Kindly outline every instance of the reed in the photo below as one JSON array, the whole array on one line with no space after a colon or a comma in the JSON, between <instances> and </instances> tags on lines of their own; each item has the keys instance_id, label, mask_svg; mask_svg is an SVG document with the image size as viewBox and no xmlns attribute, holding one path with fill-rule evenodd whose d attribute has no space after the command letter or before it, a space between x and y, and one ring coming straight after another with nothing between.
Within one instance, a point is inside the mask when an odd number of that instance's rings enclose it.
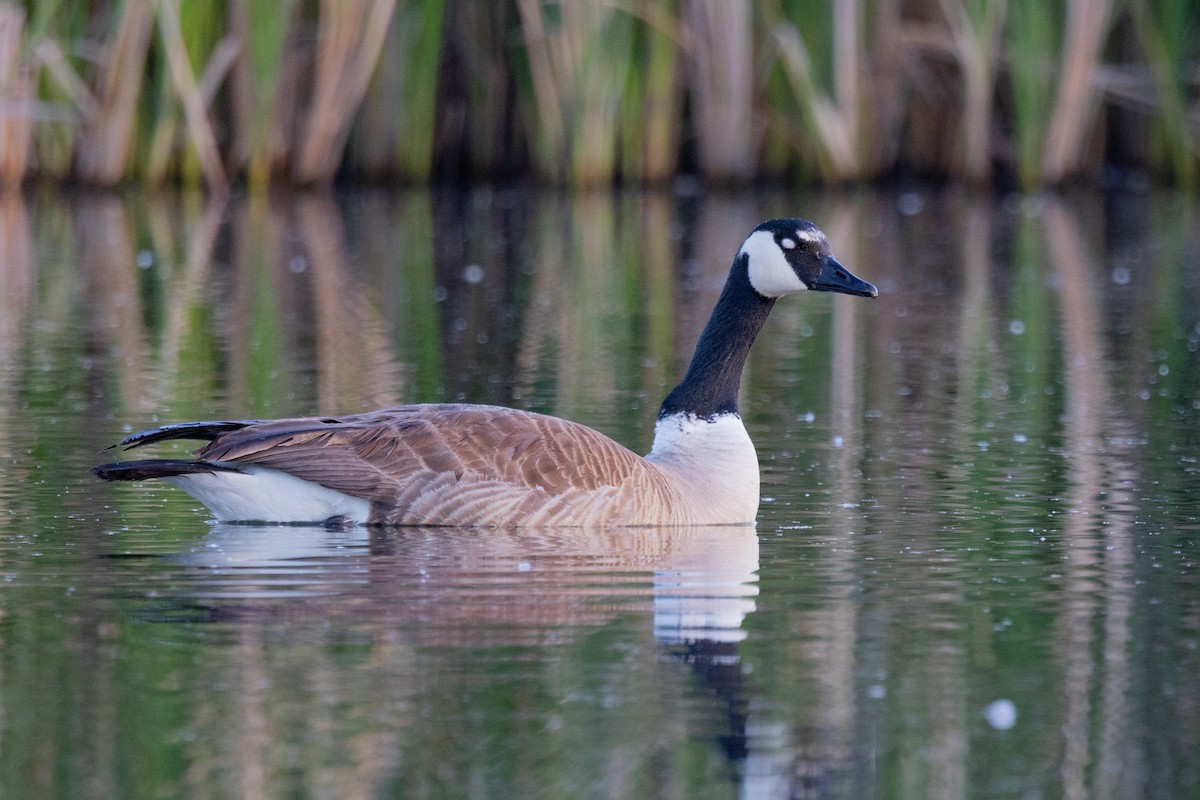
<instances>
[{"instance_id":1,"label":"reed","mask_svg":"<svg viewBox=\"0 0 1200 800\"><path fill-rule=\"evenodd\" d=\"M1189 60L1194 54L1188 50L1200 22L1200 13L1189 0L1131 0L1128 5L1140 43L1149 57L1148 61L1153 77L1154 96L1158 99L1158 113L1151 116L1154 138L1148 160L1160 171L1167 173L1180 185L1192 192L1197 187L1200 165L1197 159L1197 127L1193 121L1194 111L1188 106L1194 69Z\"/></svg>"},{"instance_id":2,"label":"reed","mask_svg":"<svg viewBox=\"0 0 1200 800\"><path fill-rule=\"evenodd\" d=\"M1057 41L1061 35L1062 26L1051 4L1016 0L1009 10L1006 27L1006 67L1011 97L1010 126L1012 130L1012 160L1020 185L1026 188L1036 187L1040 181L1042 144L1048 121L1047 112L1053 104L1052 88L1058 49Z\"/></svg>"},{"instance_id":3,"label":"reed","mask_svg":"<svg viewBox=\"0 0 1200 800\"><path fill-rule=\"evenodd\" d=\"M296 0L237 0L230 7L229 23L232 33L242 45L233 73L234 91L231 106L234 140L231 160L234 167L243 171L252 190L263 190L284 159L285 141L279 109L285 84L282 72L289 35L294 25Z\"/></svg>"},{"instance_id":4,"label":"reed","mask_svg":"<svg viewBox=\"0 0 1200 800\"><path fill-rule=\"evenodd\" d=\"M206 98L196 77L193 63L197 49L194 44L190 49L184 37L179 0L161 0L159 7L159 22L166 59L172 83L182 106L190 139L206 183L212 188L223 192L227 187L228 181L211 122L208 115ZM188 26L192 39L198 39L196 26Z\"/></svg>"},{"instance_id":5,"label":"reed","mask_svg":"<svg viewBox=\"0 0 1200 800\"><path fill-rule=\"evenodd\" d=\"M1041 178L1045 183L1056 184L1076 176L1087 167L1085 140L1091 132L1098 101L1095 85L1096 69L1100 61L1101 51L1112 18L1113 0L1068 0L1062 58L1053 109L1047 124L1041 167Z\"/></svg>"},{"instance_id":6,"label":"reed","mask_svg":"<svg viewBox=\"0 0 1200 800\"><path fill-rule=\"evenodd\" d=\"M699 164L705 175L714 180L726 182L744 182L755 175L756 133L753 127L754 73L754 55L751 4L746 0L692 0L687 5L686 19L691 47L690 68ZM791 39L794 45L799 34Z\"/></svg>"},{"instance_id":7,"label":"reed","mask_svg":"<svg viewBox=\"0 0 1200 800\"><path fill-rule=\"evenodd\" d=\"M369 177L394 175L408 182L424 183L431 176L437 107L437 80L429 77L437 75L442 51L442 29L446 3L442 0L427 2L409 0L398 7L381 52L379 62L348 143L346 160L351 171Z\"/></svg>"},{"instance_id":8,"label":"reed","mask_svg":"<svg viewBox=\"0 0 1200 800\"><path fill-rule=\"evenodd\" d=\"M961 147L961 176L971 183L983 183L990 180L993 118L993 95L996 76L996 55L999 43L998 36L1003 27L1008 0L968 0L964 2L940 0L940 6L950 28L952 47L961 70L963 87Z\"/></svg>"},{"instance_id":9,"label":"reed","mask_svg":"<svg viewBox=\"0 0 1200 800\"><path fill-rule=\"evenodd\" d=\"M305 115L306 124L293 167L293 176L300 184L327 184L332 181L340 162L353 114L365 94L384 42L395 6L395 0L372 0L363 3L323 0L320 7L314 68L313 94Z\"/></svg>"},{"instance_id":10,"label":"reed","mask_svg":"<svg viewBox=\"0 0 1200 800\"><path fill-rule=\"evenodd\" d=\"M619 108L633 59L634 20L615 3L570 1L553 8L542 0L517 0L531 92L524 96L526 118L532 131L532 152L535 169L546 180L584 186L610 183L616 177Z\"/></svg>"},{"instance_id":11,"label":"reed","mask_svg":"<svg viewBox=\"0 0 1200 800\"><path fill-rule=\"evenodd\" d=\"M864 85L860 79L860 66L865 60L862 48L858 0L836 0L830 7L824 42L828 43L828 65L819 63L808 40L801 33L801 25L782 20L776 22L772 31L787 79L801 110L805 129L822 176L833 183L869 178L870 160L864 156L860 113L866 102ZM793 8L794 19L815 22L822 19L815 3L805 3Z\"/></svg>"},{"instance_id":12,"label":"reed","mask_svg":"<svg viewBox=\"0 0 1200 800\"><path fill-rule=\"evenodd\" d=\"M621 143L621 171L625 181L660 186L673 176L678 166L680 141L682 136L682 109L684 97L682 49L678 37L680 33L677 4L672 0L641 0L635 12L643 23L638 26L634 48L634 62L620 107Z\"/></svg>"},{"instance_id":13,"label":"reed","mask_svg":"<svg viewBox=\"0 0 1200 800\"><path fill-rule=\"evenodd\" d=\"M1200 182L1191 94L1199 14L1188 0L845 0L508 0L498 3L403 0L153 0L9 2L0 2L0 175L13 186L29 173L108 186L136 177L150 183L201 181L216 190L242 179L256 192L277 178L305 185L328 185L338 174L416 182L506 177L530 172L546 183L592 186L622 181L659 185L691 166L712 182L745 183L764 175L817 176L828 182L868 181L903 164L968 182L987 183L999 163L1029 188L1095 175L1106 148L1103 106L1120 102L1144 113L1150 134L1133 156L1183 187ZM1136 43L1137 51L1118 64L1105 61L1113 43ZM1118 10L1135 30L1112 36Z\"/></svg>"},{"instance_id":14,"label":"reed","mask_svg":"<svg viewBox=\"0 0 1200 800\"><path fill-rule=\"evenodd\" d=\"M25 26L25 11L9 2L0 6L0 189L9 190L19 186L24 178L29 155L33 115L32 106L34 77L25 60L22 40Z\"/></svg>"},{"instance_id":15,"label":"reed","mask_svg":"<svg viewBox=\"0 0 1200 800\"><path fill-rule=\"evenodd\" d=\"M82 124L76 140L75 173L83 181L104 185L114 185L126 177L134 140L137 104L142 91L144 70L152 32L154 5L136 0L126 0L116 16L109 40L105 43L91 89L79 80L65 58L52 55L56 48L50 46L48 62L57 65L56 71L63 88L71 95L82 118Z\"/></svg>"}]
</instances>

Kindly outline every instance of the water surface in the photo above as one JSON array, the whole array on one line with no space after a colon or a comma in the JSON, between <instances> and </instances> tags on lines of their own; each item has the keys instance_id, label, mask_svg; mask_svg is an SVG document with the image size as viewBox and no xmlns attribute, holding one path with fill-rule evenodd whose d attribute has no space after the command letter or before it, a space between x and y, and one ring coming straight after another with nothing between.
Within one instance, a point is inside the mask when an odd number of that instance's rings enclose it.
<instances>
[{"instance_id":1,"label":"water surface","mask_svg":"<svg viewBox=\"0 0 1200 800\"><path fill-rule=\"evenodd\" d=\"M0 797L125 797L1186 797L1200 793L1200 358L1200 273L1196 206L1175 195L996 198L918 191L847 195L542 195L483 190L457 196L363 192L218 203L196 196L30 194L0 204L0 692ZM763 463L763 503L756 529L513 532L214 526L190 498L167 486L99 484L86 472L106 447L137 427L187 419L352 412L404 402L460 400L506 404L574 418L646 452L658 401L680 375L741 238L763 217L810 216L828 232L839 260L882 289L878 301L815 294L782 300L751 356L740 402Z\"/></svg>"}]
</instances>

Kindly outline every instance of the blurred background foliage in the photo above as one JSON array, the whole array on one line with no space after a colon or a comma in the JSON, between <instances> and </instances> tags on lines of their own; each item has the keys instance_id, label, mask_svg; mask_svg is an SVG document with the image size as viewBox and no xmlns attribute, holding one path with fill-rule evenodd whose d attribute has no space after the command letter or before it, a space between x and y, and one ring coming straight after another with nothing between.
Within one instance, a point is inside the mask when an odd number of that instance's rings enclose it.
<instances>
[{"instance_id":1,"label":"blurred background foliage","mask_svg":"<svg viewBox=\"0 0 1200 800\"><path fill-rule=\"evenodd\" d=\"M0 2L0 182L12 187L32 178L99 185L203 182L218 190L237 180L257 190L275 182L315 186L342 179L420 184L533 178L543 183L576 185L663 184L682 174L735 185L760 180L845 183L902 175L1024 188L1130 178L1194 188L1197 180L1197 65L1200 6L1186 0L571 0L69 0Z\"/></svg>"}]
</instances>

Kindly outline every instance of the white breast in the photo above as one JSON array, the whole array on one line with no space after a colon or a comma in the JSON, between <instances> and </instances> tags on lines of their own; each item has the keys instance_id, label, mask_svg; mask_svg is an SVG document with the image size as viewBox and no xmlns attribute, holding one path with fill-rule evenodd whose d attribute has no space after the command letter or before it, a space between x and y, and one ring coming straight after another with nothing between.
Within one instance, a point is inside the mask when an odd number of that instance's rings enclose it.
<instances>
[{"instance_id":1,"label":"white breast","mask_svg":"<svg viewBox=\"0 0 1200 800\"><path fill-rule=\"evenodd\" d=\"M672 475L676 484L688 499L696 519L714 524L753 523L757 513L759 498L759 469L756 451L739 415L731 413L718 415L710 420L683 413L662 417L657 421L653 447L647 459Z\"/></svg>"}]
</instances>

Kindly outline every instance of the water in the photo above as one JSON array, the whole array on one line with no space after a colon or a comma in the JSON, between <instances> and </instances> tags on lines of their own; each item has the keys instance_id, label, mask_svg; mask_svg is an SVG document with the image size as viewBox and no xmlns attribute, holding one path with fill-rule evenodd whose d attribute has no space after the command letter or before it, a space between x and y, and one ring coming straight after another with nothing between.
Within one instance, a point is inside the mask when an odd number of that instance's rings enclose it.
<instances>
[{"instance_id":1,"label":"water","mask_svg":"<svg viewBox=\"0 0 1200 800\"><path fill-rule=\"evenodd\" d=\"M218 204L196 196L33 195L0 201L0 459L0 797L1106 797L1176 798L1200 794L1200 274L1196 206L1172 194L994 199L923 191L836 196L561 196L482 191L452 196L366 192ZM539 531L351 530L213 525L191 499L167 486L98 484L86 471L124 433L162 421L348 412L403 402L465 399L567 415L645 452L657 403L683 368L738 243L761 218L800 212L824 226L842 263L882 289L878 301L816 295L782 300L752 354L741 402L765 471L757 530Z\"/></svg>"}]
</instances>

